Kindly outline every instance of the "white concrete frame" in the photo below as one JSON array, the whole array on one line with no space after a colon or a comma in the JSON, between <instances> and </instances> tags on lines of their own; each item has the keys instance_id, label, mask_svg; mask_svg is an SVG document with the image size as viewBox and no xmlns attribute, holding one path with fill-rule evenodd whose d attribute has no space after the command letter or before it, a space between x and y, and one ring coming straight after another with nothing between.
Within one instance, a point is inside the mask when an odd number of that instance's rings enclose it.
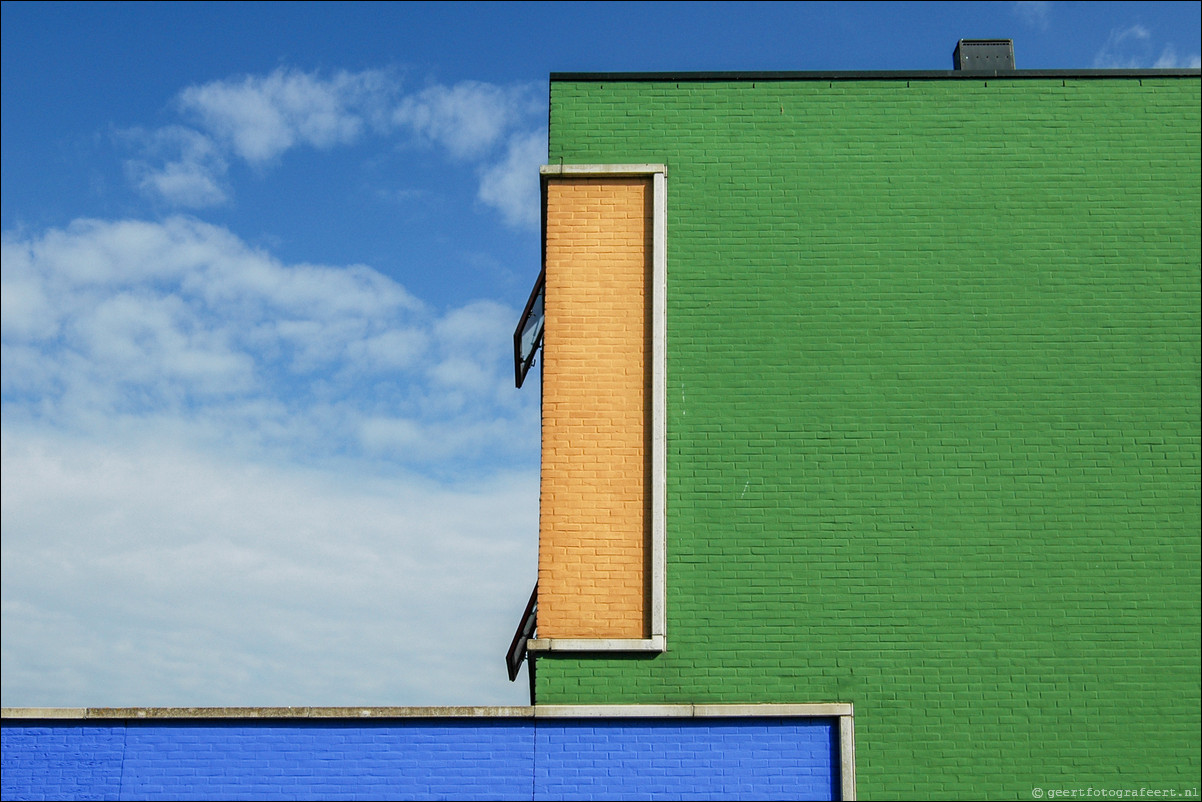
<instances>
[{"instance_id":1,"label":"white concrete frame","mask_svg":"<svg viewBox=\"0 0 1202 802\"><path fill-rule=\"evenodd\" d=\"M650 177L652 181L653 204L652 241L652 275L650 293L652 313L651 473L650 637L642 639L568 638L544 639L536 638L526 641L529 652L663 652L667 650L666 631L666 360L667 341L666 300L667 264L666 241L666 166L661 164L562 164L541 166L540 176L544 189L549 179L560 177Z\"/></svg>"}]
</instances>

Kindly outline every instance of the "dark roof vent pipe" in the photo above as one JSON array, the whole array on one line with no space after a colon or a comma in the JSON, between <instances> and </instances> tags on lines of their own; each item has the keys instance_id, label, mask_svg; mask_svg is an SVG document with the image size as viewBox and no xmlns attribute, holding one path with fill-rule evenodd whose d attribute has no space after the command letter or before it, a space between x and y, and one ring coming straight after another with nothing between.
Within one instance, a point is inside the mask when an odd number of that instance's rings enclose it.
<instances>
[{"instance_id":1,"label":"dark roof vent pipe","mask_svg":"<svg viewBox=\"0 0 1202 802\"><path fill-rule=\"evenodd\" d=\"M953 66L955 70L970 71L1011 71L1016 69L1012 39L963 39L958 42L953 55Z\"/></svg>"}]
</instances>

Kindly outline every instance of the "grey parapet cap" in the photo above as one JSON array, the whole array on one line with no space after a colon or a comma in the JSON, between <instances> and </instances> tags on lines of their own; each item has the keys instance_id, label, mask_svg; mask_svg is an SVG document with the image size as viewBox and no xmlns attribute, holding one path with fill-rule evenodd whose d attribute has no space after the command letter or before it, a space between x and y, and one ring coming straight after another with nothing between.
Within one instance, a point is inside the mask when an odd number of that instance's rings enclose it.
<instances>
[{"instance_id":1,"label":"grey parapet cap","mask_svg":"<svg viewBox=\"0 0 1202 802\"><path fill-rule=\"evenodd\" d=\"M552 72L549 79L551 83L562 82L764 82L789 81L924 80L975 80L996 78L1017 79L1037 79L1044 78L1065 79L1201 77L1202 68L1168 68L1164 69L1045 69L876 71L814 71L632 72L626 73Z\"/></svg>"},{"instance_id":2,"label":"grey parapet cap","mask_svg":"<svg viewBox=\"0 0 1202 802\"><path fill-rule=\"evenodd\" d=\"M268 707L19 707L3 708L0 715L5 722L40 720L102 721L107 720L339 719L536 718L719 718L727 717L770 718L824 718L852 716L852 705L845 703L798 703L794 704L661 704L493 706L448 706Z\"/></svg>"},{"instance_id":3,"label":"grey parapet cap","mask_svg":"<svg viewBox=\"0 0 1202 802\"><path fill-rule=\"evenodd\" d=\"M212 707L171 707L3 708L2 715L3 720L58 719L91 720L170 719L333 719L444 718L508 718L533 716L532 708L516 706L439 706L425 707L403 706L353 706L327 707L307 706L285 707L243 707L216 706Z\"/></svg>"}]
</instances>

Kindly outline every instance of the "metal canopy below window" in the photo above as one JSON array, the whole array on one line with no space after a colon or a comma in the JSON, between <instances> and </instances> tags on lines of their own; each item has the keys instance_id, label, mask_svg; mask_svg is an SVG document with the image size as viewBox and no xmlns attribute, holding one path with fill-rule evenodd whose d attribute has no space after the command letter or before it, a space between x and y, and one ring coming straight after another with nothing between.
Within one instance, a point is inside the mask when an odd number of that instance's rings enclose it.
<instances>
[{"instance_id":1,"label":"metal canopy below window","mask_svg":"<svg viewBox=\"0 0 1202 802\"><path fill-rule=\"evenodd\" d=\"M510 682L516 679L522 663L527 657L527 641L535 636L537 621L537 594L538 588L536 583L533 589L527 605L518 625L506 655L506 660Z\"/></svg>"}]
</instances>

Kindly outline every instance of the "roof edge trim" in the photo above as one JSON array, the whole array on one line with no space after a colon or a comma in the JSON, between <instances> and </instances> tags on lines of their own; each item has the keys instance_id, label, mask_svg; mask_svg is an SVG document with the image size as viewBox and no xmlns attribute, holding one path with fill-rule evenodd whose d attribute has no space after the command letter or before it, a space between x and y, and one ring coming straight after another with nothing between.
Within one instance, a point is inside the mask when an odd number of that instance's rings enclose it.
<instances>
[{"instance_id":1,"label":"roof edge trim","mask_svg":"<svg viewBox=\"0 0 1202 802\"><path fill-rule=\"evenodd\" d=\"M1172 68L1168 69L1128 69L968 70L886 71L723 71L710 72L550 72L550 82L727 82L837 80L964 80L989 78L1031 79L1046 78L1153 78L1202 77L1202 68Z\"/></svg>"}]
</instances>

